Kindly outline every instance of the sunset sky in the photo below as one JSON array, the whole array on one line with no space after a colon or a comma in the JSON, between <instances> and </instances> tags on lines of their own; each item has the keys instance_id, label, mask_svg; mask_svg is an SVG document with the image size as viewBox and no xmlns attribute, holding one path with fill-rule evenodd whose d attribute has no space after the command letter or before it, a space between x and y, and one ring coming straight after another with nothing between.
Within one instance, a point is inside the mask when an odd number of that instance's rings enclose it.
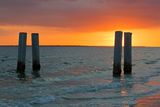
<instances>
[{"instance_id":1,"label":"sunset sky","mask_svg":"<svg viewBox=\"0 0 160 107\"><path fill-rule=\"evenodd\" d=\"M28 44L30 44L30 34L33 32L38 32L40 35L40 45L80 45L109 46L113 46L114 42L114 32L118 30L133 32L133 46L160 46L160 16L159 12L160 8L160 0L0 0L0 45L18 45L18 32L28 32Z\"/></svg>"}]
</instances>

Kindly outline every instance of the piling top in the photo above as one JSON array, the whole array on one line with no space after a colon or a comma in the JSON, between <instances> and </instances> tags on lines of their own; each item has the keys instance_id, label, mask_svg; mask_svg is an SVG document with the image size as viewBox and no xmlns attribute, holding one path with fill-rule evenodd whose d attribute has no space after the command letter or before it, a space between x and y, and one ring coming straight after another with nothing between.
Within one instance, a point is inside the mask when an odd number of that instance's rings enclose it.
<instances>
[{"instance_id":1,"label":"piling top","mask_svg":"<svg viewBox=\"0 0 160 107\"><path fill-rule=\"evenodd\" d=\"M132 35L132 32L124 32L124 34Z\"/></svg>"},{"instance_id":2,"label":"piling top","mask_svg":"<svg viewBox=\"0 0 160 107\"><path fill-rule=\"evenodd\" d=\"M122 31L115 31L115 36L121 37L123 33Z\"/></svg>"},{"instance_id":3,"label":"piling top","mask_svg":"<svg viewBox=\"0 0 160 107\"><path fill-rule=\"evenodd\" d=\"M27 35L27 33L25 32L19 32L19 35Z\"/></svg>"},{"instance_id":4,"label":"piling top","mask_svg":"<svg viewBox=\"0 0 160 107\"><path fill-rule=\"evenodd\" d=\"M123 31L115 31L115 33L123 33Z\"/></svg>"},{"instance_id":5,"label":"piling top","mask_svg":"<svg viewBox=\"0 0 160 107\"><path fill-rule=\"evenodd\" d=\"M39 35L39 33L32 33L32 35Z\"/></svg>"}]
</instances>

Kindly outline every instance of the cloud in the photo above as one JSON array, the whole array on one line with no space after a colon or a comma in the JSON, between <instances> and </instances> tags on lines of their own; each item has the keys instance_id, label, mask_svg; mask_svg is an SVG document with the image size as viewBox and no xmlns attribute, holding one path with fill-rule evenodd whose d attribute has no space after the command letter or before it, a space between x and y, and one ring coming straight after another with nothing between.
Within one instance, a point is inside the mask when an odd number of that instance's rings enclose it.
<instances>
[{"instance_id":1,"label":"cloud","mask_svg":"<svg viewBox=\"0 0 160 107\"><path fill-rule=\"evenodd\" d=\"M158 14L158 10L160 10L160 5L159 7L160 1L158 0L0 0L0 24L3 25L12 25L35 26L47 26L73 30L78 31L103 31L110 30L118 28L137 28L150 27L159 26L160 24L160 14Z\"/></svg>"}]
</instances>

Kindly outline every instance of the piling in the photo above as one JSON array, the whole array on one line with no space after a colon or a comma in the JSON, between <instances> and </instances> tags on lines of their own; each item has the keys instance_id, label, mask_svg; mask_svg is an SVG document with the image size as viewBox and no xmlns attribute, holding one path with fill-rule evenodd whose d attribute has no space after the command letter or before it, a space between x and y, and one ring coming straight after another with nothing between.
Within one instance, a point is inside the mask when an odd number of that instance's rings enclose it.
<instances>
[{"instance_id":1,"label":"piling","mask_svg":"<svg viewBox=\"0 0 160 107\"><path fill-rule=\"evenodd\" d=\"M33 76L37 77L41 77L40 76L39 72L41 67L40 65L40 61L39 46L39 34L37 33L32 33L32 67L33 73L32 71Z\"/></svg>"},{"instance_id":2,"label":"piling","mask_svg":"<svg viewBox=\"0 0 160 107\"><path fill-rule=\"evenodd\" d=\"M124 74L131 74L132 72L132 33L128 32L125 32L124 35Z\"/></svg>"},{"instance_id":3,"label":"piling","mask_svg":"<svg viewBox=\"0 0 160 107\"><path fill-rule=\"evenodd\" d=\"M122 49L122 36L123 32L121 31L116 31L115 34L115 40L114 51L114 55L113 70L113 76L120 76L122 71L121 68L121 63Z\"/></svg>"},{"instance_id":4,"label":"piling","mask_svg":"<svg viewBox=\"0 0 160 107\"><path fill-rule=\"evenodd\" d=\"M27 33L23 32L20 32L19 35L19 39L18 54L17 69L18 77L21 78L25 78L25 65L26 51L26 45L27 37Z\"/></svg>"}]
</instances>

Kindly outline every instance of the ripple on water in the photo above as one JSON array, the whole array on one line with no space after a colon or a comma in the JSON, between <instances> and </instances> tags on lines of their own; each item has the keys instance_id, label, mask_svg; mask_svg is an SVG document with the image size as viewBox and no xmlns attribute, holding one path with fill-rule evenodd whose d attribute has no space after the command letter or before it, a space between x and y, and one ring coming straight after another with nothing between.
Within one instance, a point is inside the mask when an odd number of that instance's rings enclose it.
<instances>
[{"instance_id":1,"label":"ripple on water","mask_svg":"<svg viewBox=\"0 0 160 107\"><path fill-rule=\"evenodd\" d=\"M0 107L34 107L32 105L24 103L25 102L17 102L19 101L15 102L11 101L3 102L5 101L0 101Z\"/></svg>"},{"instance_id":2,"label":"ripple on water","mask_svg":"<svg viewBox=\"0 0 160 107\"><path fill-rule=\"evenodd\" d=\"M31 105L36 104L45 104L50 103L55 101L57 99L53 96L49 95L48 96L44 96L36 97L31 99L30 104L33 104Z\"/></svg>"},{"instance_id":3,"label":"ripple on water","mask_svg":"<svg viewBox=\"0 0 160 107\"><path fill-rule=\"evenodd\" d=\"M155 76L157 77L151 77L153 78L149 79L149 82L147 82L147 85L158 87L160 86L160 76Z\"/></svg>"}]
</instances>

